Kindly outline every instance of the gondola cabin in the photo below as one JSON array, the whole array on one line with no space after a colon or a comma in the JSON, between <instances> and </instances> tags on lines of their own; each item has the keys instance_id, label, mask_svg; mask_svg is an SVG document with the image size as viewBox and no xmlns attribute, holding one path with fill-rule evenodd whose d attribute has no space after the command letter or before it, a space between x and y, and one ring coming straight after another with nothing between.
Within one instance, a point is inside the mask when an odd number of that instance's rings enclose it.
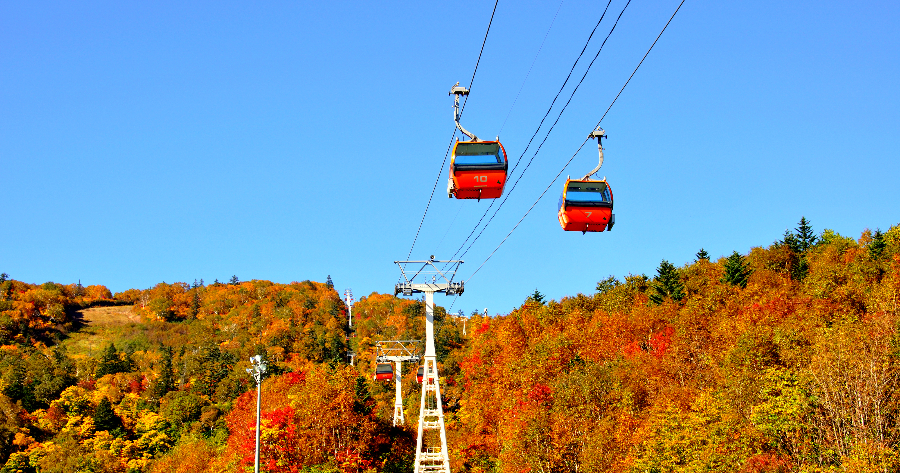
<instances>
[{"instance_id":1,"label":"gondola cabin","mask_svg":"<svg viewBox=\"0 0 900 473\"><path fill-rule=\"evenodd\" d=\"M393 379L393 367L391 363L377 363L374 378L375 381L389 381Z\"/></svg>"},{"instance_id":2,"label":"gondola cabin","mask_svg":"<svg viewBox=\"0 0 900 473\"><path fill-rule=\"evenodd\" d=\"M458 199L491 199L500 197L503 193L507 175L508 162L504 147L499 141L457 141L453 148L450 167L450 176L448 184L448 197L454 196Z\"/></svg>"},{"instance_id":3,"label":"gondola cabin","mask_svg":"<svg viewBox=\"0 0 900 473\"><path fill-rule=\"evenodd\" d=\"M568 231L595 232L601 232L605 230L611 230L615 222L615 217L613 213L613 194L608 184L605 180L577 180L567 179L565 186L559 201L558 219L563 230Z\"/></svg>"},{"instance_id":4,"label":"gondola cabin","mask_svg":"<svg viewBox=\"0 0 900 473\"><path fill-rule=\"evenodd\" d=\"M417 382L421 384L423 380L424 376L424 366L419 366L416 377Z\"/></svg>"}]
</instances>

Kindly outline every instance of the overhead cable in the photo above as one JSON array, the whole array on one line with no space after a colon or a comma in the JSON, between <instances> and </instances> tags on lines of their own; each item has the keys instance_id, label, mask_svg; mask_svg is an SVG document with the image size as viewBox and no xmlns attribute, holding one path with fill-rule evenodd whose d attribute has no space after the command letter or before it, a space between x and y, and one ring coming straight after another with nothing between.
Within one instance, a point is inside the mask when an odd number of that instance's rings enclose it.
<instances>
[{"instance_id":1,"label":"overhead cable","mask_svg":"<svg viewBox=\"0 0 900 473\"><path fill-rule=\"evenodd\" d=\"M521 93L539 55L557 17L564 0L561 0L556 12L540 45L529 68L513 102L499 130L498 135L502 134L502 131Z\"/></svg>"},{"instance_id":2,"label":"overhead cable","mask_svg":"<svg viewBox=\"0 0 900 473\"><path fill-rule=\"evenodd\" d=\"M567 84L574 70L587 48L594 34L602 21L603 20L612 0L609 1L600 18L589 35L582 50L578 55L564 81L541 120L538 126L528 142L525 148L517 159L513 167L509 172L510 176L515 171L523 156L526 154L534 139L539 132L549 114L552 110L558 98ZM464 248L466 244L475 232L496 201L497 200L492 200L490 204L467 237L453 255L449 259L454 259L459 252ZM509 194L515 187L519 180L517 179L511 189L507 193L503 200L504 203ZM482 227L482 232L485 230Z\"/></svg>"},{"instance_id":3,"label":"overhead cable","mask_svg":"<svg viewBox=\"0 0 900 473\"><path fill-rule=\"evenodd\" d=\"M456 134L456 129L455 127L449 145L443 160L437 177L421 219L415 236L407 257L407 261L410 258L420 232L434 195L437 185L440 180L448 156L453 144L453 140ZM499 0L495 0L495 2L489 22L470 82L468 90L470 91L479 65L494 16ZM466 96L460 109L459 115L461 119L468 97Z\"/></svg>"},{"instance_id":4,"label":"overhead cable","mask_svg":"<svg viewBox=\"0 0 900 473\"><path fill-rule=\"evenodd\" d=\"M554 122L547 131L544 138L537 148L525 167L515 181L510 189L506 194L500 204L482 228L477 236L472 241L469 246L460 256L461 259L472 247L484 231L490 224L528 169L541 149L573 98L578 89L585 79L590 70L609 38L616 28L618 23L631 1L629 0L618 16L614 24L581 78L572 91L567 101L558 114Z\"/></svg>"},{"instance_id":5,"label":"overhead cable","mask_svg":"<svg viewBox=\"0 0 900 473\"><path fill-rule=\"evenodd\" d=\"M465 282L467 283L487 262L517 228L546 193L550 189L574 158L587 142L591 138L586 138L550 183L507 235L469 277ZM674 12L643 57L602 116L595 127L600 126L600 124L639 68L680 9L685 0L682 0Z\"/></svg>"}]
</instances>

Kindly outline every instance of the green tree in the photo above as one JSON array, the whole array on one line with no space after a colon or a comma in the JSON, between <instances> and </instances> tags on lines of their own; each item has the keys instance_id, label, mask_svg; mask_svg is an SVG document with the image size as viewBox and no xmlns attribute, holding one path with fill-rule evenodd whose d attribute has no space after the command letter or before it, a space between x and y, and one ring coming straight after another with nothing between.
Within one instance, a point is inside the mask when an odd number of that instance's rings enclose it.
<instances>
[{"instance_id":1,"label":"green tree","mask_svg":"<svg viewBox=\"0 0 900 473\"><path fill-rule=\"evenodd\" d=\"M237 276L235 275L233 275L229 281L228 285L229 284L232 285L236 285L240 283L240 282Z\"/></svg>"},{"instance_id":2,"label":"green tree","mask_svg":"<svg viewBox=\"0 0 900 473\"><path fill-rule=\"evenodd\" d=\"M874 259L879 259L881 256L886 246L886 243L883 234L880 230L881 229L877 229L872 235L872 240L867 247L870 257Z\"/></svg>"},{"instance_id":3,"label":"green tree","mask_svg":"<svg viewBox=\"0 0 900 473\"><path fill-rule=\"evenodd\" d=\"M157 398L161 398L171 391L175 389L175 377L172 360L172 350L168 347L162 347L162 354L159 377L156 381L153 388L153 393Z\"/></svg>"},{"instance_id":4,"label":"green tree","mask_svg":"<svg viewBox=\"0 0 900 473\"><path fill-rule=\"evenodd\" d=\"M327 287L332 288L334 287L334 284L330 275L327 276L326 285Z\"/></svg>"},{"instance_id":5,"label":"green tree","mask_svg":"<svg viewBox=\"0 0 900 473\"><path fill-rule=\"evenodd\" d=\"M94 414L93 418L96 430L99 431L103 430L111 432L122 426L121 420L114 412L111 401L106 396L99 402Z\"/></svg>"},{"instance_id":6,"label":"green tree","mask_svg":"<svg viewBox=\"0 0 900 473\"><path fill-rule=\"evenodd\" d=\"M709 255L707 251L702 248L696 253L695 258L696 256L696 261L704 260L709 261Z\"/></svg>"},{"instance_id":7,"label":"green tree","mask_svg":"<svg viewBox=\"0 0 900 473\"><path fill-rule=\"evenodd\" d=\"M533 294L530 295L526 300L526 302L534 302L539 304L542 305L545 303L545 296L536 288Z\"/></svg>"},{"instance_id":8,"label":"green tree","mask_svg":"<svg viewBox=\"0 0 900 473\"><path fill-rule=\"evenodd\" d=\"M726 283L744 288L746 287L750 275L752 271L745 265L744 258L735 250L726 260L724 266L725 272L721 280Z\"/></svg>"},{"instance_id":9,"label":"green tree","mask_svg":"<svg viewBox=\"0 0 900 473\"><path fill-rule=\"evenodd\" d=\"M804 218L806 217L802 217L796 230L796 236L799 244L800 252L805 254L816 242L816 237L811 226L809 221Z\"/></svg>"},{"instance_id":10,"label":"green tree","mask_svg":"<svg viewBox=\"0 0 900 473\"><path fill-rule=\"evenodd\" d=\"M649 297L652 303L658 305L662 303L666 298L670 298L674 301L679 301L684 297L683 286L676 268L670 263L664 259L657 270L658 274L652 286L654 291Z\"/></svg>"},{"instance_id":11,"label":"green tree","mask_svg":"<svg viewBox=\"0 0 900 473\"><path fill-rule=\"evenodd\" d=\"M97 366L95 376L98 378L108 374L114 374L128 371L130 363L126 362L116 349L115 345L111 342L105 350Z\"/></svg>"}]
</instances>

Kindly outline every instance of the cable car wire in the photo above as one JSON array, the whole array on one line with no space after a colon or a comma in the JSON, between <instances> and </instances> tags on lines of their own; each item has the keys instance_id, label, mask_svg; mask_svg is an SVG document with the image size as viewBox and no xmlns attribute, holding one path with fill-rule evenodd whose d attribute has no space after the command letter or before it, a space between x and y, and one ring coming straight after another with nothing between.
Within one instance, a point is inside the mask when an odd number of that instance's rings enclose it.
<instances>
[{"instance_id":1,"label":"cable car wire","mask_svg":"<svg viewBox=\"0 0 900 473\"><path fill-rule=\"evenodd\" d=\"M516 103L520 95L538 57L557 17L564 0L561 0L557 10L545 35L537 51L526 75L509 110L507 115L501 125L498 135L501 134L506 122L507 122Z\"/></svg>"},{"instance_id":2,"label":"cable car wire","mask_svg":"<svg viewBox=\"0 0 900 473\"><path fill-rule=\"evenodd\" d=\"M504 197L500 204L482 228L480 232L459 257L461 258L468 252L490 224L528 169L541 149L573 98L578 89L585 79L590 70L609 38L616 28L618 23L631 1L629 0L618 16L613 26L585 71L582 77L571 93L567 101L558 114L555 120L548 130L544 137L527 164Z\"/></svg>"},{"instance_id":3,"label":"cable car wire","mask_svg":"<svg viewBox=\"0 0 900 473\"><path fill-rule=\"evenodd\" d=\"M416 243L429 208L439 181L443 172L447 157L453 145L453 139L457 133L455 127L449 145L442 162L441 167L422 216L415 236L407 257L409 259ZM468 89L471 90L472 85L479 65L496 10L499 0L495 0L495 2L489 22L470 82ZM461 117L468 99L467 95L460 109L459 115Z\"/></svg>"},{"instance_id":4,"label":"cable car wire","mask_svg":"<svg viewBox=\"0 0 900 473\"><path fill-rule=\"evenodd\" d=\"M577 154L591 138L586 138L561 169L537 199L499 244L465 281L466 284L479 271L517 228L552 186L572 161ZM631 74L594 128L598 127L620 95L633 77L648 55L680 9L685 0L682 0L672 15Z\"/></svg>"},{"instance_id":5,"label":"cable car wire","mask_svg":"<svg viewBox=\"0 0 900 473\"><path fill-rule=\"evenodd\" d=\"M521 161L523 156L526 154L532 143L534 139L539 132L545 121L547 117L552 110L558 98L564 89L568 82L574 70L587 48L596 30L604 19L612 0L609 1L600 18L595 26L592 30L582 50L577 57L563 83L559 90L556 94L550 105L541 120L538 126L533 134L529 140L525 148L517 159L517 160L513 167L509 172L509 175L513 173ZM448 259L453 260L456 256L465 246L475 232L490 210L492 208L495 201L493 200L476 224L473 229L460 246L453 255ZM521 177L521 174L515 182L510 191L506 193L506 195L501 203L501 207L503 202L505 202L508 197L509 193L513 190ZM582 80L583 82L584 78L583 76ZM496 216L496 210L494 214ZM485 230L482 228L482 232ZM564 107L563 111L566 109ZM557 117L558 122L559 117ZM488 225L486 223L485 227ZM469 250L467 248L466 252ZM471 245L468 247L471 248ZM621 18L621 12L620 15ZM605 45L605 39L604 42ZM521 172L524 173L524 171Z\"/></svg>"}]
</instances>

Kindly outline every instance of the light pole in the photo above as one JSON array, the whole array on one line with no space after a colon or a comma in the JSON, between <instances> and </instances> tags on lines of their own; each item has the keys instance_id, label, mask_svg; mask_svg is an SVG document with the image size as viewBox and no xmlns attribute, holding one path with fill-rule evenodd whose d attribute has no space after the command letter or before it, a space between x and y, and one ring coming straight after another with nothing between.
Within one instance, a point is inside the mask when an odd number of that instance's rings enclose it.
<instances>
[{"instance_id":1,"label":"light pole","mask_svg":"<svg viewBox=\"0 0 900 473\"><path fill-rule=\"evenodd\" d=\"M250 358L251 368L245 370L252 375L256 383L257 387L256 423L255 441L255 454L254 473L259 473L260 445L260 421L261 399L261 383L263 375L266 371L266 363L262 361L260 354Z\"/></svg>"}]
</instances>

